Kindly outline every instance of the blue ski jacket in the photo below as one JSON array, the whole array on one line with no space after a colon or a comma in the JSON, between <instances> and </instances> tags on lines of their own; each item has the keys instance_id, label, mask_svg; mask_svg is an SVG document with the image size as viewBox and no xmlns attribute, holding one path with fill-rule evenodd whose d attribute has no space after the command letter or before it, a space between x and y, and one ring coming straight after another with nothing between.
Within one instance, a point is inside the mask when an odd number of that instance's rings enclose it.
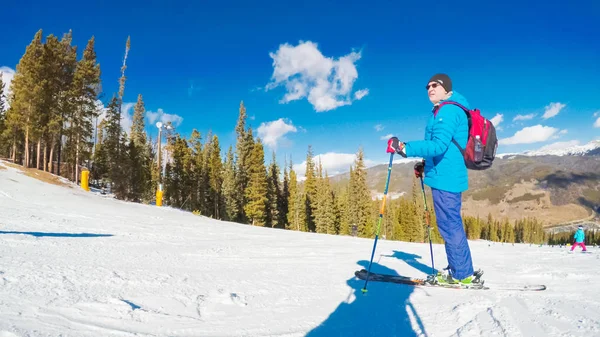
<instances>
[{"instance_id":1,"label":"blue ski jacket","mask_svg":"<svg viewBox=\"0 0 600 337\"><path fill-rule=\"evenodd\" d=\"M452 141L453 137L463 149L467 146L468 134L468 120L465 112L459 107L455 105L444 105L438 111L436 115L432 113L425 130L424 140L405 142L405 154L409 157L420 157L425 159L424 174L424 183L433 188L445 191L457 193L462 192L468 189L468 174L463 155ZM457 102L469 109L469 104L464 96L455 91L447 100Z\"/></svg>"},{"instance_id":2,"label":"blue ski jacket","mask_svg":"<svg viewBox=\"0 0 600 337\"><path fill-rule=\"evenodd\" d=\"M585 236L585 234L583 230L582 229L578 229L575 234L574 236L575 242L579 243L584 242Z\"/></svg>"}]
</instances>

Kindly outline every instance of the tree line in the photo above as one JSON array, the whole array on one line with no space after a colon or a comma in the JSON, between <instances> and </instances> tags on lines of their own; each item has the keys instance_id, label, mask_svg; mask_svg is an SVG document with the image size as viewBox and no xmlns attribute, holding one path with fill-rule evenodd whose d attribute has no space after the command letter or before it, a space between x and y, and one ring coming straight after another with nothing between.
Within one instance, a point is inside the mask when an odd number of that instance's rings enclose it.
<instances>
[{"instance_id":1,"label":"tree line","mask_svg":"<svg viewBox=\"0 0 600 337\"><path fill-rule=\"evenodd\" d=\"M548 235L548 244L553 245L560 245L573 244L574 240L574 235L576 231L574 229L573 231L558 233L552 233ZM600 245L600 231L596 230L584 230L585 236L584 243L587 245Z\"/></svg>"},{"instance_id":2,"label":"tree line","mask_svg":"<svg viewBox=\"0 0 600 337\"><path fill-rule=\"evenodd\" d=\"M243 101L239 105L235 144L223 152L217 135L209 132L205 135L194 129L188 139L171 128L164 130L165 145L160 148L146 133L144 118L146 112L143 97L140 93L135 104L131 130L123 130L121 109L125 89L127 60L131 45L129 37L126 42L118 93L113 93L106 110L99 102L102 95L99 65L94 48L95 40L92 35L78 61L71 30L60 38L48 34L44 42L41 29L35 35L18 64L6 105L0 105L0 154L25 167L47 171L77 182L82 169L89 169L91 181L109 186L117 199L146 203L155 202L155 192L160 185L164 192L164 205L197 212L207 217L257 226L336 235L351 235L361 237L374 237L382 201L372 197L368 184L363 150L359 147L347 182L334 182L313 153L311 145L307 149L304 179L299 179L291 159L285 159L283 167L278 166L275 152L271 153L269 163L262 141L246 123L247 113ZM425 218L425 205L420 185L414 177L412 193L386 201L380 236L384 239L426 243L429 233ZM511 223L494 219L490 216L486 219L464 216L464 227L469 239L482 239L501 242L521 242L540 243L547 240L540 222L533 217ZM425 198L430 210L431 238L434 243L443 243L438 229L430 195Z\"/></svg>"}]
</instances>

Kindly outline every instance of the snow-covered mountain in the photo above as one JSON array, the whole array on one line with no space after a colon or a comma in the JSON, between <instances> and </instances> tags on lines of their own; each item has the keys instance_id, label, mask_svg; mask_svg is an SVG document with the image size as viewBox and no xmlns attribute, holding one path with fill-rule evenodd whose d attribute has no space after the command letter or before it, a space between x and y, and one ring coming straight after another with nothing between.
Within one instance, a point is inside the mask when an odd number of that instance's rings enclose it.
<instances>
[{"instance_id":1,"label":"snow-covered mountain","mask_svg":"<svg viewBox=\"0 0 600 337\"><path fill-rule=\"evenodd\" d=\"M596 155L600 154L600 140L595 140L583 145L578 145L561 148L544 149L527 151L520 153L508 153L498 154L497 157L502 158L506 158L512 156L518 155L529 156L549 156L547 155L556 156L577 156Z\"/></svg>"}]
</instances>

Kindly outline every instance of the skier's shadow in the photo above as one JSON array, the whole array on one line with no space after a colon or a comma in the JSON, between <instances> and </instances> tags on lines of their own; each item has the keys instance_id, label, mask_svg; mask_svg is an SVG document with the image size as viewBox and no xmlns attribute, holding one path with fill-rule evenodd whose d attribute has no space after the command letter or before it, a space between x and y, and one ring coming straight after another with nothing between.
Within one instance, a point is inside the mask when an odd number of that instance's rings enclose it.
<instances>
[{"instance_id":1,"label":"skier's shadow","mask_svg":"<svg viewBox=\"0 0 600 337\"><path fill-rule=\"evenodd\" d=\"M392 257L397 258L405 262L412 267L418 270L426 275L432 275L430 274L436 275L438 272L437 268L432 270L432 266L426 265L416 260L422 258L420 255L412 254L400 251L394 251L393 255L380 255L386 257ZM417 276L420 277L422 276Z\"/></svg>"},{"instance_id":2,"label":"skier's shadow","mask_svg":"<svg viewBox=\"0 0 600 337\"><path fill-rule=\"evenodd\" d=\"M352 276L346 283L353 289L347 299L340 304L333 313L317 327L307 333L306 337L353 336L398 336L409 337L426 335L425 330L418 314L409 300L410 294L415 290L413 286L397 284L369 281L367 287L368 291L364 293L360 290L365 286L365 281ZM374 262L371 267L372 272L398 275L395 271ZM361 267L356 269L368 268L369 261L361 260L356 263ZM411 323L411 315L415 326Z\"/></svg>"}]
</instances>

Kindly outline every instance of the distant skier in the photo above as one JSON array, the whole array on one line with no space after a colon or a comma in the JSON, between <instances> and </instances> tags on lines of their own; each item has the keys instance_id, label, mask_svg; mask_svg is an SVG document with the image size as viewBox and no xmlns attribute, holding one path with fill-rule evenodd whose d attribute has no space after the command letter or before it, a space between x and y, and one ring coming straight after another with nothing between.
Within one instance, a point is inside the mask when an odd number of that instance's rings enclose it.
<instances>
[{"instance_id":1,"label":"distant skier","mask_svg":"<svg viewBox=\"0 0 600 337\"><path fill-rule=\"evenodd\" d=\"M400 142L396 136L389 139L387 153L395 152L407 157L419 157L424 158L425 163L418 162L415 168L415 175L423 171L424 183L431 187L435 212L437 219L438 228L445 242L445 248L448 261L448 274L438 273L437 281L443 283L458 283L469 284L473 282L474 272L470 249L464 229L461 215L462 193L468 189L468 180L467 169L462 155L458 147L452 144L452 138L464 149L468 138L468 122L466 114L459 106L451 105L437 106L442 102L448 100L456 101L469 109L468 101L460 94L452 89L452 82L447 74L437 74L430 78L426 87L429 99L434 105L433 112L437 110L437 114L432 113L425 130L425 140Z\"/></svg>"},{"instance_id":2,"label":"distant skier","mask_svg":"<svg viewBox=\"0 0 600 337\"><path fill-rule=\"evenodd\" d=\"M586 247L584 243L585 238L585 234L582 225L579 225L577 230L574 235L574 239L575 241L572 246L570 251L573 251L576 246L581 246L583 252L587 251Z\"/></svg>"}]
</instances>

